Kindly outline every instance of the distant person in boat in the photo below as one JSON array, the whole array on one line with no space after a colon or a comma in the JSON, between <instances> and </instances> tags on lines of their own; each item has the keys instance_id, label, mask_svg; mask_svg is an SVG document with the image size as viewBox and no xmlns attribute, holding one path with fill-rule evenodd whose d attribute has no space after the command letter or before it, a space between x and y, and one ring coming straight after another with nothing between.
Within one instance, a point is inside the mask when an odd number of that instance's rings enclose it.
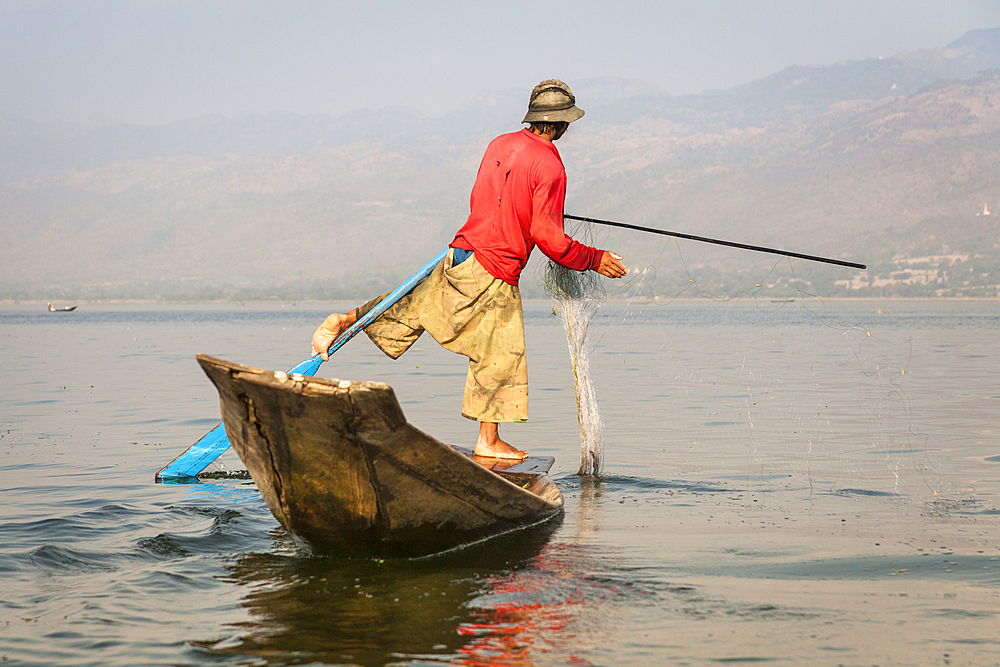
<instances>
[{"instance_id":1,"label":"distant person in boat","mask_svg":"<svg viewBox=\"0 0 1000 667\"><path fill-rule=\"evenodd\" d=\"M76 306L61 307L57 308L51 302L47 302L48 310L51 312L70 312L76 309Z\"/></svg>"},{"instance_id":2,"label":"distant person in boat","mask_svg":"<svg viewBox=\"0 0 1000 667\"><path fill-rule=\"evenodd\" d=\"M554 262L572 270L592 270L611 278L623 277L627 272L618 255L581 244L564 233L563 215L567 176L558 151L553 143L564 135L570 123L584 116L567 84L555 79L541 82L532 91L524 122L530 127L494 138L485 152L472 193L470 217L450 244L451 251L425 280L364 330L371 340L393 360L403 354L426 329L444 348L469 357L470 361L463 401L462 416L481 422L475 455L511 459L524 459L528 454L500 439L499 423L528 420L527 376L522 312L518 278L536 244ZM380 296L346 314L332 313L313 335L312 350L327 360L327 350L340 332L350 327L381 301Z\"/></svg>"}]
</instances>

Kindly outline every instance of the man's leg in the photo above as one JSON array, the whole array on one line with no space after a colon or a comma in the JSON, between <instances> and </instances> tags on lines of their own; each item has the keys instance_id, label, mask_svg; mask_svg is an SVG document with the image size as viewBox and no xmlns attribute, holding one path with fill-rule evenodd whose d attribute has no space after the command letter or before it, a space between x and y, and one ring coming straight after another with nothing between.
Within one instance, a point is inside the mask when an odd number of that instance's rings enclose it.
<instances>
[{"instance_id":1,"label":"man's leg","mask_svg":"<svg viewBox=\"0 0 1000 667\"><path fill-rule=\"evenodd\" d=\"M499 430L499 424L494 422L480 422L480 429L478 441L475 447L474 454L478 456L519 460L528 457L527 452L517 449L500 439Z\"/></svg>"}]
</instances>

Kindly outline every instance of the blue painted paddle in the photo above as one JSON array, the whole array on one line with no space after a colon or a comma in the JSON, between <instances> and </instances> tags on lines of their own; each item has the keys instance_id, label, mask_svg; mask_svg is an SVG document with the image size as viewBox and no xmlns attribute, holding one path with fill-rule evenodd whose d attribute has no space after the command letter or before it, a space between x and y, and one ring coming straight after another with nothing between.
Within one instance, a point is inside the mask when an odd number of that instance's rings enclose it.
<instances>
[{"instance_id":1,"label":"blue painted paddle","mask_svg":"<svg viewBox=\"0 0 1000 667\"><path fill-rule=\"evenodd\" d=\"M157 473L154 478L156 482L188 479L193 478L224 453L230 446L223 424L219 424ZM449 249L445 248L426 265L388 295L373 309L337 337L328 350L331 355L414 288L420 282L430 274L437 265L446 255ZM323 362L321 355L316 355L297 364L287 373L313 376Z\"/></svg>"}]
</instances>

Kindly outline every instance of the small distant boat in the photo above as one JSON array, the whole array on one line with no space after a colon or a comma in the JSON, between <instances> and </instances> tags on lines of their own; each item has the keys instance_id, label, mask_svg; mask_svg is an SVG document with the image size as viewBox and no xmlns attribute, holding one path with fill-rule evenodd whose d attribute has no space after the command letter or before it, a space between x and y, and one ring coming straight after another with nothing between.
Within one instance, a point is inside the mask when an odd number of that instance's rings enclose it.
<instances>
[{"instance_id":1,"label":"small distant boat","mask_svg":"<svg viewBox=\"0 0 1000 667\"><path fill-rule=\"evenodd\" d=\"M273 515L298 540L319 551L344 556L379 557L417 557L430 555L545 522L563 512L561 492L547 476L553 457L531 457L521 462L474 458L470 450L446 445L408 424L391 386L377 382L352 382L262 370L199 354L199 363L218 390L227 438L251 475Z\"/></svg>"},{"instance_id":2,"label":"small distant boat","mask_svg":"<svg viewBox=\"0 0 1000 667\"><path fill-rule=\"evenodd\" d=\"M48 310L52 312L69 312L74 311L77 307L76 305L57 308L50 302L48 302Z\"/></svg>"},{"instance_id":3,"label":"small distant boat","mask_svg":"<svg viewBox=\"0 0 1000 667\"><path fill-rule=\"evenodd\" d=\"M982 215L987 216L991 215L991 213L988 209L988 203L984 203L984 209Z\"/></svg>"}]
</instances>

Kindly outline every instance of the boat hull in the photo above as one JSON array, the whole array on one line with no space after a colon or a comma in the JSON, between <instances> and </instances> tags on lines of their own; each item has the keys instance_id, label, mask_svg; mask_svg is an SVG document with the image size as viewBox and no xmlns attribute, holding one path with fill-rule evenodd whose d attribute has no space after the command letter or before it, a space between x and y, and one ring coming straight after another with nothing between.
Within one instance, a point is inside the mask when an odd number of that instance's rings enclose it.
<instances>
[{"instance_id":1,"label":"boat hull","mask_svg":"<svg viewBox=\"0 0 1000 667\"><path fill-rule=\"evenodd\" d=\"M198 361L218 390L226 434L277 520L295 536L319 551L350 556L413 557L433 554L547 520L562 511L562 498L556 486L543 474L527 472L495 473L460 451L442 443L408 424L391 387L383 383L310 378L248 367L200 354Z\"/></svg>"}]
</instances>

